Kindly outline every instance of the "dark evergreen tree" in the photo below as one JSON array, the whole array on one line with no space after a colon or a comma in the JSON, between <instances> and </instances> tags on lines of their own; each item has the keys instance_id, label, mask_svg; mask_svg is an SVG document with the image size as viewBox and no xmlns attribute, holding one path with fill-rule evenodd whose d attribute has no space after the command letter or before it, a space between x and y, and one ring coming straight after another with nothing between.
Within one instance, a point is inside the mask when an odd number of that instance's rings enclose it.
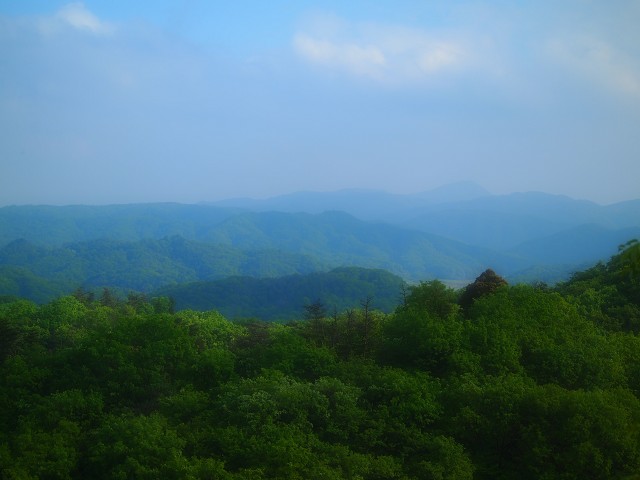
<instances>
[{"instance_id":1,"label":"dark evergreen tree","mask_svg":"<svg viewBox=\"0 0 640 480\"><path fill-rule=\"evenodd\" d=\"M468 285L463 291L459 301L462 308L465 312L471 306L476 299L494 292L501 287L508 285L507 281L503 278L495 273L492 269L487 269L476 278L474 282Z\"/></svg>"}]
</instances>

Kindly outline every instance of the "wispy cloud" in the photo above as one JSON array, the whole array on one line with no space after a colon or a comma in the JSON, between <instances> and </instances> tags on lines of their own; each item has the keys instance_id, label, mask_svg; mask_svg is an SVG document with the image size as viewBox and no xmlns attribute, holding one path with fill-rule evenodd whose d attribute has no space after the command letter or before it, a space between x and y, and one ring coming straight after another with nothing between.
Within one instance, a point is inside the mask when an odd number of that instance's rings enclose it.
<instances>
[{"instance_id":1,"label":"wispy cloud","mask_svg":"<svg viewBox=\"0 0 640 480\"><path fill-rule=\"evenodd\" d=\"M466 39L443 33L434 33L402 26L378 24L352 24L342 21L329 22L318 21L310 28L298 32L293 39L293 47L299 57L314 65L386 83L394 84L432 79L437 75L465 68L471 65L473 55Z\"/></svg>"},{"instance_id":2,"label":"wispy cloud","mask_svg":"<svg viewBox=\"0 0 640 480\"><path fill-rule=\"evenodd\" d=\"M294 45L297 52L303 57L313 63L333 68L343 69L353 74L374 77L379 77L383 72L386 62L385 54L375 45L362 45L350 42L346 43L338 43L328 40L316 38L303 34L295 36Z\"/></svg>"},{"instance_id":3,"label":"wispy cloud","mask_svg":"<svg viewBox=\"0 0 640 480\"><path fill-rule=\"evenodd\" d=\"M115 26L108 22L102 20L89 10L85 6L82 2L74 2L62 6L53 16L42 18L38 25L41 32L48 34L58 32L61 30L70 28L76 30L81 31L95 35L107 35L112 34L115 30Z\"/></svg>"},{"instance_id":4,"label":"wispy cloud","mask_svg":"<svg viewBox=\"0 0 640 480\"><path fill-rule=\"evenodd\" d=\"M640 62L637 57L626 54L619 48L599 38L584 35L579 36L551 39L548 44L548 50L553 58L564 67L603 86L620 94L640 99Z\"/></svg>"}]
</instances>

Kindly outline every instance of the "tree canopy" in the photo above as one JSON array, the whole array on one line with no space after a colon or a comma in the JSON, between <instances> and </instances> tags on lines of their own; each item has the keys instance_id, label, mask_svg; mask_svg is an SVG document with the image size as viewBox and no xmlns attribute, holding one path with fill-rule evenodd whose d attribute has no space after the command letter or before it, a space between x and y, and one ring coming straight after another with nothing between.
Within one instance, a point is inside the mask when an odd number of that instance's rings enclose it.
<instances>
[{"instance_id":1,"label":"tree canopy","mask_svg":"<svg viewBox=\"0 0 640 480\"><path fill-rule=\"evenodd\" d=\"M41 305L7 296L0 303L0 477L15 478L360 479L632 479L640 470L640 338L638 334L640 278L633 272L636 244L629 244L608 262L578 273L559 287L508 285L489 272L461 293L433 280L408 288L399 307L387 314L375 309L375 299L361 298L360 307L337 310L311 299L297 321L287 324L251 320L235 324L216 311L175 310L169 299L133 295L123 299L108 291L95 297L82 290Z\"/></svg>"}]
</instances>

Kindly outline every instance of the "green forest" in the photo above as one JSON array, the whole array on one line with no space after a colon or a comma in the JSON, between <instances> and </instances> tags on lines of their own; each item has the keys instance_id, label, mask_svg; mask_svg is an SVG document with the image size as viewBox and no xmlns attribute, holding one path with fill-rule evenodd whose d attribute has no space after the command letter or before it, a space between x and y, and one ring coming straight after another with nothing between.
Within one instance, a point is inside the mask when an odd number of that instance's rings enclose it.
<instances>
[{"instance_id":1,"label":"green forest","mask_svg":"<svg viewBox=\"0 0 640 480\"><path fill-rule=\"evenodd\" d=\"M375 297L362 298L357 308L341 308L312 299L293 322L231 321L216 311L177 310L171 298L131 293L125 297L82 289L40 305L26 299L4 296L0 305L0 477L8 479L265 479L640 479L640 243L631 241L606 263L599 263L554 286L511 284L489 269L463 289L455 290L434 279L401 290L397 308L385 313L376 308Z\"/></svg>"}]
</instances>

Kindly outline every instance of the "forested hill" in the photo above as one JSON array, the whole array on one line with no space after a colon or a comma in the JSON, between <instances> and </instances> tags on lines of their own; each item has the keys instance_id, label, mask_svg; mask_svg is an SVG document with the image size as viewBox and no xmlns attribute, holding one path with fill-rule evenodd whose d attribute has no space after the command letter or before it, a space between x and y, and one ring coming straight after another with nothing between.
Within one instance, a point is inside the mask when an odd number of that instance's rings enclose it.
<instances>
[{"instance_id":1,"label":"forested hill","mask_svg":"<svg viewBox=\"0 0 640 480\"><path fill-rule=\"evenodd\" d=\"M151 204L137 204L94 206L75 205L69 206L9 206L0 208L0 246L18 239L23 239L40 245L53 246L98 239L106 239L122 241L136 241L144 239L157 239L177 235L193 240L206 239L209 230L225 219L237 213L237 209L221 208L210 206L169 203L155 203Z\"/></svg>"},{"instance_id":2,"label":"forested hill","mask_svg":"<svg viewBox=\"0 0 640 480\"><path fill-rule=\"evenodd\" d=\"M547 479L633 480L640 473L640 244L630 244L609 261L580 272L556 288L508 285L496 273L486 271L460 293L435 280L411 287L399 307L387 315L368 306L335 313L310 308L305 319L288 324L258 322L232 323L217 312L174 311L165 297L146 302L135 294L122 301L106 295L96 300L79 292L40 306L24 300L0 301L0 478L135 479L174 478L240 480L252 479L473 480Z\"/></svg>"},{"instance_id":3,"label":"forested hill","mask_svg":"<svg viewBox=\"0 0 640 480\"><path fill-rule=\"evenodd\" d=\"M304 307L319 302L327 312L336 310L341 311L360 307L363 302L370 301L370 307L387 313L393 311L401 301L405 283L401 278L383 270L375 270L353 267L342 267L323 273L319 272L305 275L291 275L275 278L232 277L215 281L191 283L167 287L158 290L152 295L169 297L174 300L176 309L217 310L228 318L257 318L267 321L288 321L301 318Z\"/></svg>"},{"instance_id":4,"label":"forested hill","mask_svg":"<svg viewBox=\"0 0 640 480\"><path fill-rule=\"evenodd\" d=\"M147 293L166 285L172 284L215 279L231 276L276 277L295 273L304 274L326 269L327 265L309 256L275 250L244 250L227 245L209 244L187 240L179 236L156 240L151 239L129 242L102 239L84 242L70 243L60 247L38 246L24 240L16 240L0 249L0 294L17 295L41 302L61 294L70 293L78 287L89 289L107 287L122 291L130 290Z\"/></svg>"}]
</instances>

